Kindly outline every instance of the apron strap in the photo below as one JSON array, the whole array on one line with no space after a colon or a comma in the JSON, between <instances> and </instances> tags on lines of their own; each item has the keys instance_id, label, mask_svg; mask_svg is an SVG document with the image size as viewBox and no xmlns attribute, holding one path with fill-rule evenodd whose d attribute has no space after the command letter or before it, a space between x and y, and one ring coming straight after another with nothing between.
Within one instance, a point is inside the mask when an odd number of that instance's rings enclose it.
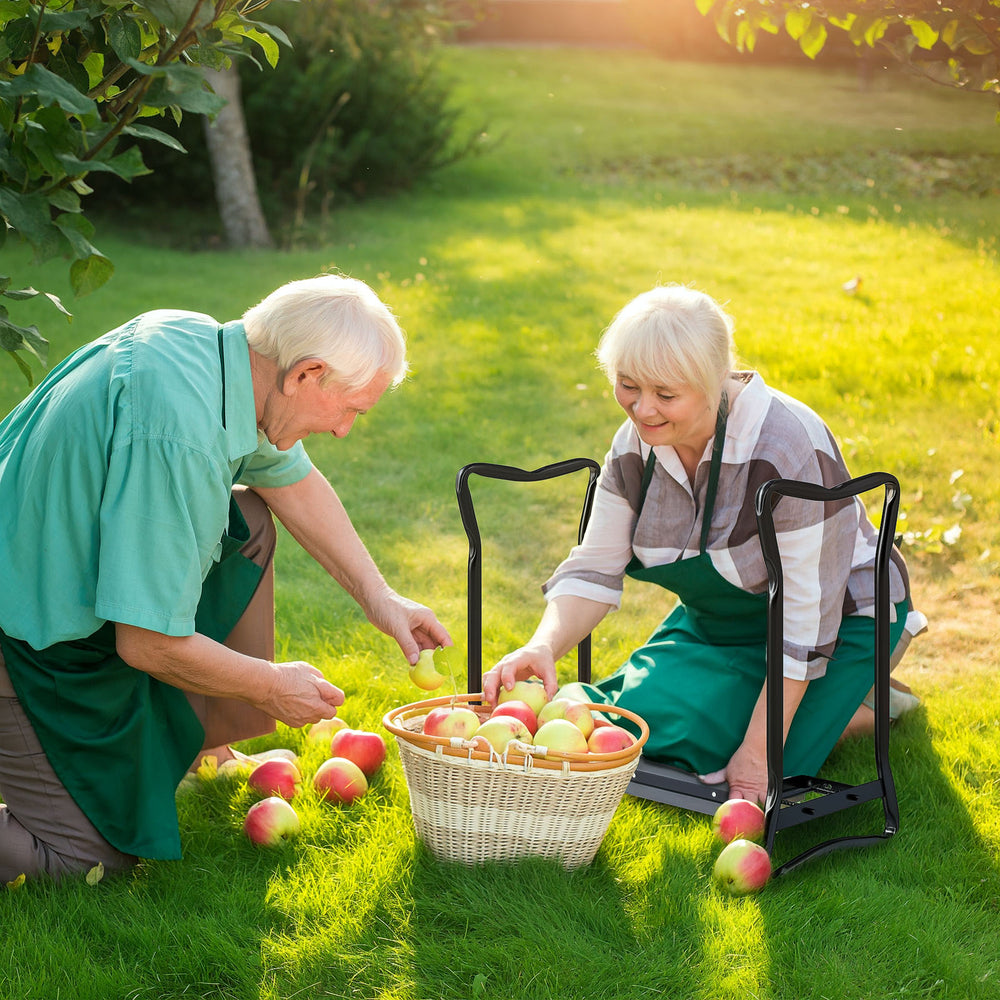
<instances>
[{"instance_id":1,"label":"apron strap","mask_svg":"<svg viewBox=\"0 0 1000 1000\"><path fill-rule=\"evenodd\" d=\"M726 426L729 410L728 396L723 390L717 414L716 429L712 454L700 542L700 552L705 552L716 496L721 465ZM637 514L642 510L655 467L655 455L652 446L643 470Z\"/></svg>"}]
</instances>

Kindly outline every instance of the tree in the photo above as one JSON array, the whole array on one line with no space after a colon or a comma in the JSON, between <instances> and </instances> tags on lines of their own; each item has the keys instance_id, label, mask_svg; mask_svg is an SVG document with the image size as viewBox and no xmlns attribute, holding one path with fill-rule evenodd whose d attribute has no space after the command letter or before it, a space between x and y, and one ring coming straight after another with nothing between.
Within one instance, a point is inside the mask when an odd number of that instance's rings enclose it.
<instances>
[{"instance_id":1,"label":"tree","mask_svg":"<svg viewBox=\"0 0 1000 1000\"><path fill-rule=\"evenodd\" d=\"M859 50L882 48L890 53L894 59L941 83L972 91L984 91L1000 95L1000 0L799 0L695 0L702 15L711 15L722 38L742 51L752 51L759 31L775 34L784 29L810 58L815 58L827 41L829 29L845 32Z\"/></svg>"},{"instance_id":2,"label":"tree","mask_svg":"<svg viewBox=\"0 0 1000 1000\"><path fill-rule=\"evenodd\" d=\"M113 263L90 242L95 230L83 212L83 199L91 190L85 180L92 171L106 171L128 180L147 172L139 144L156 142L181 149L176 139L146 122L169 113L178 121L184 112L213 115L226 103L209 88L203 70L225 70L235 57L257 46L272 66L278 61L278 40L288 43L281 30L252 18L271 0L114 0L65 0L51 10L48 0L0 0L0 246L14 238L30 246L36 263L59 256L70 259L69 278L74 295L81 296L103 285L113 273ZM19 352L30 352L44 364L47 344L35 326L19 326L9 319L8 304L44 294L58 310L69 315L56 295L16 285L10 275L0 274L0 346L14 359L31 385L31 368Z\"/></svg>"}]
</instances>

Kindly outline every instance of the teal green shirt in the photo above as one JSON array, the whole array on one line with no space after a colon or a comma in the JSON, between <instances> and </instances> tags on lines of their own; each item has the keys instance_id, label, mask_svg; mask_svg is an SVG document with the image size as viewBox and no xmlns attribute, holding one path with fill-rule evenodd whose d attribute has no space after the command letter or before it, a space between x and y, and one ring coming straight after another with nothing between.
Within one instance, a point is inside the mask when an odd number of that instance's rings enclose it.
<instances>
[{"instance_id":1,"label":"teal green shirt","mask_svg":"<svg viewBox=\"0 0 1000 1000\"><path fill-rule=\"evenodd\" d=\"M247 340L241 322L222 325L204 314L163 310L146 313L76 351L60 364L0 424L0 559L5 583L0 589L0 629L38 649L91 635L108 620L175 635L192 635L203 580L220 555L233 483L266 487L285 486L303 479L312 466L300 442L282 453L257 431Z\"/></svg>"}]
</instances>

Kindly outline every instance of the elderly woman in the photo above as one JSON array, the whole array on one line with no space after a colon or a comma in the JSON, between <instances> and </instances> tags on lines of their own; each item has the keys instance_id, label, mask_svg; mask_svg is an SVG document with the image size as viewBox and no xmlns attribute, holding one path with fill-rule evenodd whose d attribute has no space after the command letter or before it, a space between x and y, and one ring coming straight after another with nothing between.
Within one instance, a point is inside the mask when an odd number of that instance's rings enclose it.
<instances>
[{"instance_id":1,"label":"elderly woman","mask_svg":"<svg viewBox=\"0 0 1000 1000\"><path fill-rule=\"evenodd\" d=\"M205 314L164 310L144 314L80 349L60 364L0 425L0 566L0 798L0 877L131 866L137 859L181 856L174 790L201 751L230 757L228 743L273 730L276 719L296 728L334 714L344 695L308 662L274 662L272 565L275 516L413 663L422 649L451 642L431 610L397 595L382 578L330 484L311 463L300 441L314 432L341 437L407 372L403 334L389 310L362 281L325 275L280 287L237 321L221 324Z\"/></svg>"},{"instance_id":2,"label":"elderly woman","mask_svg":"<svg viewBox=\"0 0 1000 1000\"><path fill-rule=\"evenodd\" d=\"M571 693L636 711L652 730L645 753L715 782L727 779L732 796L762 801L766 791L766 718L764 697L767 575L757 535L753 497L763 482L779 477L832 486L851 478L833 436L818 416L801 403L768 386L757 372L735 370L731 320L711 297L683 286L668 286L643 293L621 310L602 338L596 355L627 418L617 431L602 469L593 511L585 537L543 586L548 605L530 642L504 657L484 678L484 695L492 703L499 689L533 673L543 679L550 695L556 691L555 663L620 603L624 576L653 582L680 599L654 634L612 676ZM862 703L872 686L874 635L872 570L876 534L858 500L824 505L784 498L774 512L783 565L785 604L783 693L787 774L816 773L843 732L871 730L874 713ZM893 550L891 571L892 641L897 663L910 634L923 628L922 616L911 611L908 579L902 556ZM900 685L896 693L896 711L917 700Z\"/></svg>"}]
</instances>

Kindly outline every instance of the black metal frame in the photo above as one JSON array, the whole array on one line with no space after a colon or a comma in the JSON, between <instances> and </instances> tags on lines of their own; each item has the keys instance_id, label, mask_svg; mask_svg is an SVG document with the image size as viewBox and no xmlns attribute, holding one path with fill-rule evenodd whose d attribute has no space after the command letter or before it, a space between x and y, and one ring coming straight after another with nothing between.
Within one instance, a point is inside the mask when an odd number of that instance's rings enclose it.
<instances>
[{"instance_id":1,"label":"black metal frame","mask_svg":"<svg viewBox=\"0 0 1000 1000\"><path fill-rule=\"evenodd\" d=\"M778 478L761 486L754 500L762 551L768 575L767 632L767 749L768 789L765 804L765 847L772 856L776 832L870 801L882 800L885 820L882 834L834 838L817 844L776 868L773 876L784 874L809 860L836 850L879 843L894 835L899 826L898 804L889 759L889 567L899 503L899 483L892 475L876 471L831 488ZM875 558L876 646L874 662L876 779L857 786L804 775L783 778L783 577L772 511L782 497L833 503L880 488L885 490ZM593 506L599 465L591 459L577 458L530 470L486 463L473 463L461 468L456 480L458 504L469 543L467 681L470 694L482 689L482 544L468 480L474 475L511 482L538 482L585 470L589 471L577 538L581 541ZM690 773L643 757L626 792L632 796L710 815L729 797L726 783L707 785ZM589 634L578 644L578 680L588 682L591 676L591 640Z\"/></svg>"}]
</instances>

